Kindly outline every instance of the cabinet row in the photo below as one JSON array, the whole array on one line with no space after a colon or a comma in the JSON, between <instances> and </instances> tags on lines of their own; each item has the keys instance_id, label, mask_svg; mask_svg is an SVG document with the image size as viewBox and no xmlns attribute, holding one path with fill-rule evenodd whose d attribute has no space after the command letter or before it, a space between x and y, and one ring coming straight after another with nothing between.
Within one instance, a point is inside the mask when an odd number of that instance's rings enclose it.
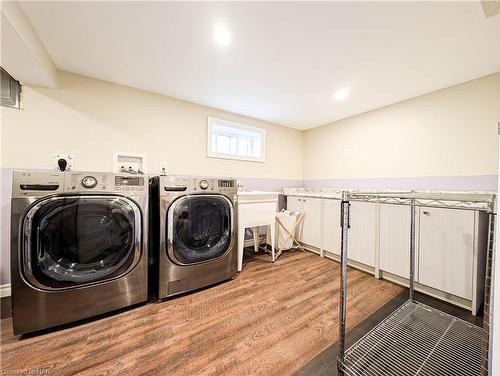
<instances>
[{"instance_id":1,"label":"cabinet row","mask_svg":"<svg viewBox=\"0 0 500 376\"><path fill-rule=\"evenodd\" d=\"M425 293L469 309L476 314L483 300L486 250L488 238L488 215L482 212L454 209L418 207L417 212L416 231L416 266L415 271L416 289ZM410 206L361 202L350 202L350 225L348 241L348 257L350 265L374 274L378 278L385 278L407 286L409 277ZM341 242L341 201L336 199L327 199L287 196L287 210L304 212L303 221L298 227L296 237L307 247L321 254L338 260L340 256Z\"/></svg>"}]
</instances>

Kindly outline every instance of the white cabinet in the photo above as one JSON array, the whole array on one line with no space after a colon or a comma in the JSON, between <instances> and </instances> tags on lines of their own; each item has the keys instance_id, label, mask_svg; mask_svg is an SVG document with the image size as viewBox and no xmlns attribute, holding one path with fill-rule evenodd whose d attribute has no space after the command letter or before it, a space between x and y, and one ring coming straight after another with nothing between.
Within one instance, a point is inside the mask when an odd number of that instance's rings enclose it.
<instances>
[{"instance_id":1,"label":"white cabinet","mask_svg":"<svg viewBox=\"0 0 500 376\"><path fill-rule=\"evenodd\" d=\"M302 229L302 241L307 244L311 245L318 248L321 248L322 242L322 199L316 198L303 198L303 207L304 217Z\"/></svg>"},{"instance_id":2,"label":"white cabinet","mask_svg":"<svg viewBox=\"0 0 500 376\"><path fill-rule=\"evenodd\" d=\"M287 209L293 211L300 211L304 213L302 222L298 228L296 236L301 242L314 247L321 248L322 240L322 199L318 198L300 197L289 196L287 199Z\"/></svg>"},{"instance_id":3,"label":"white cabinet","mask_svg":"<svg viewBox=\"0 0 500 376\"><path fill-rule=\"evenodd\" d=\"M465 210L417 207L416 217L415 272L416 289L436 297L470 309L475 314L483 301L485 258L488 235L488 216L483 213ZM410 206L383 204L351 201L348 257L350 265L405 285L409 276ZM304 212L303 222L296 235L299 240L306 244L320 249L322 255L324 250L338 260L340 255L342 230L340 224L341 200L287 196L288 210Z\"/></svg>"},{"instance_id":4,"label":"white cabinet","mask_svg":"<svg viewBox=\"0 0 500 376\"><path fill-rule=\"evenodd\" d=\"M287 210L292 211L303 211L302 199L301 197L289 196L287 198Z\"/></svg>"},{"instance_id":5,"label":"white cabinet","mask_svg":"<svg viewBox=\"0 0 500 376\"><path fill-rule=\"evenodd\" d=\"M341 250L341 229L340 225L341 205L341 200L335 199L323 199L323 247L325 251L335 254L340 256Z\"/></svg>"},{"instance_id":6,"label":"white cabinet","mask_svg":"<svg viewBox=\"0 0 500 376\"><path fill-rule=\"evenodd\" d=\"M380 270L388 272L409 279L409 269L410 224L411 220L410 213L411 209L409 206L386 204L380 204L380 237L379 266ZM418 230L418 212L419 208L417 208L417 228ZM415 248L418 252L418 240Z\"/></svg>"},{"instance_id":7,"label":"white cabinet","mask_svg":"<svg viewBox=\"0 0 500 376\"><path fill-rule=\"evenodd\" d=\"M475 242L475 212L471 211L435 208L427 208L421 207L420 212L419 283L463 298L468 300L472 300L473 278L473 269Z\"/></svg>"},{"instance_id":8,"label":"white cabinet","mask_svg":"<svg viewBox=\"0 0 500 376\"><path fill-rule=\"evenodd\" d=\"M373 267L375 267L375 263L378 244L378 204L362 202L351 202L350 213L350 225L348 241L349 242L348 255L348 259Z\"/></svg>"}]
</instances>

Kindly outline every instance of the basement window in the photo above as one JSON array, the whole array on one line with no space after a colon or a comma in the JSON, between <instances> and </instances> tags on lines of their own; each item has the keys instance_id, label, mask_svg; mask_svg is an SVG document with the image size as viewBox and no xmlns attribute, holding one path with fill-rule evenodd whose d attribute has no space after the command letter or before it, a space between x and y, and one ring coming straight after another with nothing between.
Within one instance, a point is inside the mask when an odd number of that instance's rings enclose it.
<instances>
[{"instance_id":1,"label":"basement window","mask_svg":"<svg viewBox=\"0 0 500 376\"><path fill-rule=\"evenodd\" d=\"M265 162L265 145L266 133L265 129L245 125L215 118L209 117L208 122L207 153L208 157L240 160L261 162Z\"/></svg>"},{"instance_id":2,"label":"basement window","mask_svg":"<svg viewBox=\"0 0 500 376\"><path fill-rule=\"evenodd\" d=\"M1 87L0 104L2 106L9 107L19 109L21 108L21 99L22 87L20 83L7 73L4 69L0 67L1 71L1 82L0 89Z\"/></svg>"}]
</instances>

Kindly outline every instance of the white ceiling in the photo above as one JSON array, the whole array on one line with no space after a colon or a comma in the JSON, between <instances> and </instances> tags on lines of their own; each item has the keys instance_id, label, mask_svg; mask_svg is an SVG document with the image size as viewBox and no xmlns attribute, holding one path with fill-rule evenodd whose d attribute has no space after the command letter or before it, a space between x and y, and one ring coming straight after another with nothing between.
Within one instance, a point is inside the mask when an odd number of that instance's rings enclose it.
<instances>
[{"instance_id":1,"label":"white ceiling","mask_svg":"<svg viewBox=\"0 0 500 376\"><path fill-rule=\"evenodd\" d=\"M500 15L486 18L479 2L248 2L68 2L23 2L22 7L58 68L67 71L134 87L300 129L307 129L492 73L500 70ZM232 42L228 47L216 46L213 37L214 26L222 24L230 30ZM349 87L350 96L342 101L334 101L334 92Z\"/></svg>"}]
</instances>

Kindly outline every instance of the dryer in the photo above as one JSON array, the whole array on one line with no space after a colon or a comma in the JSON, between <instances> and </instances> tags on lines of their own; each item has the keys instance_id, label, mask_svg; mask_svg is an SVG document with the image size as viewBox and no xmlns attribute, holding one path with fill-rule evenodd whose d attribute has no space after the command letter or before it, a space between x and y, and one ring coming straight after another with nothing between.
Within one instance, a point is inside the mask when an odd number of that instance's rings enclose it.
<instances>
[{"instance_id":1,"label":"dryer","mask_svg":"<svg viewBox=\"0 0 500 376\"><path fill-rule=\"evenodd\" d=\"M31 332L75 321L147 301L147 254L148 186L146 177L123 174L68 172L14 171L11 215L11 265L13 326L15 334Z\"/></svg>"},{"instance_id":2,"label":"dryer","mask_svg":"<svg viewBox=\"0 0 500 376\"><path fill-rule=\"evenodd\" d=\"M236 213L237 185L234 179L159 176L151 179L151 205L152 253L155 257L154 268L158 276L154 282L157 287L157 294L160 299L208 286L232 278L236 273L237 264Z\"/></svg>"}]
</instances>

